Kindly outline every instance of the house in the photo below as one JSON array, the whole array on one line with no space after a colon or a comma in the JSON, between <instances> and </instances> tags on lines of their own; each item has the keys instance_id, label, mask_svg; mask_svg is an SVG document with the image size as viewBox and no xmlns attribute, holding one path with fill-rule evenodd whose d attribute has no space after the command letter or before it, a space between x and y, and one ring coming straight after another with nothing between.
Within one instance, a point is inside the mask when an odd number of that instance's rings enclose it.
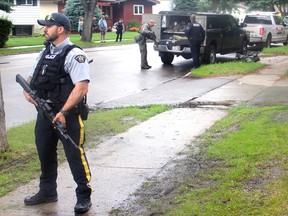
<instances>
[{"instance_id":1,"label":"house","mask_svg":"<svg viewBox=\"0 0 288 216\"><path fill-rule=\"evenodd\" d=\"M125 26L127 26L129 20L138 20L139 23L142 23L142 14L147 13L152 13L152 9L153 5L159 4L161 2L158 0L98 0L98 1L97 5L100 9L107 17L107 19L106 19L108 27L112 27L114 23L118 21L121 18L123 18ZM64 8L66 0L62 0L65 2L62 2L58 3L58 12L62 12Z\"/></svg>"},{"instance_id":2,"label":"house","mask_svg":"<svg viewBox=\"0 0 288 216\"><path fill-rule=\"evenodd\" d=\"M23 35L32 35L38 32L41 32L41 26L38 26L37 19L43 18L47 15L56 12L62 13L65 5L66 0L8 0L15 5L12 13L8 14L0 10L0 17L8 17L8 19L12 21L13 25L12 35L18 36ZM133 19L138 20L141 24L142 20L142 13L152 13L152 6L161 3L157 0L99 0L97 4L98 6L107 17L107 23L109 27L112 27L114 23L118 21L120 17L124 19L124 24L127 26L129 20Z\"/></svg>"}]
</instances>

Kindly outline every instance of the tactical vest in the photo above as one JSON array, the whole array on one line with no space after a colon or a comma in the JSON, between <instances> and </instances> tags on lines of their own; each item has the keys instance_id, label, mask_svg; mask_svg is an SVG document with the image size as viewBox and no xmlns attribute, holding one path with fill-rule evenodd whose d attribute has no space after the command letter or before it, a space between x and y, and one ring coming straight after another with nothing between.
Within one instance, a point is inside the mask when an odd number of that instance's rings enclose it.
<instances>
[{"instance_id":1,"label":"tactical vest","mask_svg":"<svg viewBox=\"0 0 288 216\"><path fill-rule=\"evenodd\" d=\"M117 22L116 24L116 28L118 31L122 31L123 29L123 23Z\"/></svg>"},{"instance_id":2,"label":"tactical vest","mask_svg":"<svg viewBox=\"0 0 288 216\"><path fill-rule=\"evenodd\" d=\"M193 43L194 42L198 43L202 43L204 41L205 37L205 35L203 35L201 30L202 28L200 24L196 22L191 22L193 23L190 23L186 26L185 31L186 36L188 37L189 41Z\"/></svg>"},{"instance_id":3,"label":"tactical vest","mask_svg":"<svg viewBox=\"0 0 288 216\"><path fill-rule=\"evenodd\" d=\"M37 65L33 76L30 84L31 88L36 91L38 96L46 100L49 100L54 103L65 103L74 87L74 85L70 77L69 73L65 73L64 67L65 59L67 55L73 48L78 47L75 45L66 45L63 49L61 53L57 54L51 54L49 46L46 47L40 60Z\"/></svg>"}]
</instances>

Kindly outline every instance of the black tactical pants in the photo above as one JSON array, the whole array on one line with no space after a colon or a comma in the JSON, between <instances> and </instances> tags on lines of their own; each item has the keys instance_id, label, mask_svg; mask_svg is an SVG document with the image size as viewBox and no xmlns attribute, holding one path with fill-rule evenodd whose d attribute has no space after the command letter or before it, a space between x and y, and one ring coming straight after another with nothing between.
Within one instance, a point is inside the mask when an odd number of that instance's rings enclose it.
<instances>
[{"instance_id":1,"label":"black tactical pants","mask_svg":"<svg viewBox=\"0 0 288 216\"><path fill-rule=\"evenodd\" d=\"M57 185L56 181L57 177L57 165L58 167L57 158L57 144L59 139L55 131L52 127L49 120L43 116L41 112L39 112L37 118L35 129L35 134L36 144L41 164L40 189L40 194L47 197L52 197L57 195ZM76 193L78 201L90 197L92 190L89 184L91 177L91 175L87 159L86 158L84 150L82 146L84 142L84 126L82 120L80 116L76 114L70 114L70 112L66 118L67 131L69 135L78 146L78 149L67 140L61 140L63 144L66 157L70 167L74 180L77 184Z\"/></svg>"},{"instance_id":2,"label":"black tactical pants","mask_svg":"<svg viewBox=\"0 0 288 216\"><path fill-rule=\"evenodd\" d=\"M122 30L120 30L118 31L117 29L116 33L117 37L116 35L116 42L118 42L118 38L121 43L122 40L122 33L123 35Z\"/></svg>"},{"instance_id":3,"label":"black tactical pants","mask_svg":"<svg viewBox=\"0 0 288 216\"><path fill-rule=\"evenodd\" d=\"M190 47L192 59L193 59L193 65L196 69L197 68L201 66L200 57L200 48L201 44L199 43L191 43Z\"/></svg>"}]
</instances>

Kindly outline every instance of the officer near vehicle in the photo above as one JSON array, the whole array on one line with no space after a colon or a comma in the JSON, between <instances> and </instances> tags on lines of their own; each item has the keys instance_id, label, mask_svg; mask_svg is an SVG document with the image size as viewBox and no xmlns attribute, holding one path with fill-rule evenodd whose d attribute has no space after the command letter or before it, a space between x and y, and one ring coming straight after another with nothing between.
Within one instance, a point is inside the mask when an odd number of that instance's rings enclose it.
<instances>
[{"instance_id":1,"label":"officer near vehicle","mask_svg":"<svg viewBox=\"0 0 288 216\"><path fill-rule=\"evenodd\" d=\"M139 34L135 40L139 45L140 52L141 56L141 69L149 69L152 67L148 64L147 57L147 45L146 43L147 39L151 39L155 41L156 40L156 36L154 32L152 31L152 27L156 25L156 24L155 20L149 20L148 22L144 23L141 27L139 31Z\"/></svg>"},{"instance_id":2,"label":"officer near vehicle","mask_svg":"<svg viewBox=\"0 0 288 216\"><path fill-rule=\"evenodd\" d=\"M191 23L188 23L188 24L185 29L185 33L188 38L190 45L191 55L193 60L193 64L194 68L197 68L201 66L200 55L200 48L205 38L205 31L202 26L201 24L196 21L196 15L194 14L193 13L190 17Z\"/></svg>"},{"instance_id":3,"label":"officer near vehicle","mask_svg":"<svg viewBox=\"0 0 288 216\"><path fill-rule=\"evenodd\" d=\"M67 140L58 135L52 125L50 120L38 110L37 118L35 128L35 140L41 166L41 173L38 193L26 198L23 202L27 205L35 205L43 203L56 202L58 199L56 178L57 180L57 145L60 137L63 144L65 153L73 178L77 185L76 192L77 202L74 208L75 213L83 213L89 210L91 204L91 197L92 189L89 184L91 177L89 166L83 146L84 142L84 126L82 116L82 108L84 104L84 98L88 91L88 85L90 81L88 60L86 55L83 50L71 43L68 37L71 27L70 21L65 15L58 13L52 13L51 16L46 16L45 20L37 20L39 25L44 26L44 31L46 39L46 47L40 53L33 68L29 73L29 77L27 81L30 85L31 89L35 91L39 97L49 103L55 113L55 117L52 122L54 123L58 121L65 126L69 135L77 146L73 145ZM24 91L25 98L37 108L37 104L29 94Z\"/></svg>"}]
</instances>

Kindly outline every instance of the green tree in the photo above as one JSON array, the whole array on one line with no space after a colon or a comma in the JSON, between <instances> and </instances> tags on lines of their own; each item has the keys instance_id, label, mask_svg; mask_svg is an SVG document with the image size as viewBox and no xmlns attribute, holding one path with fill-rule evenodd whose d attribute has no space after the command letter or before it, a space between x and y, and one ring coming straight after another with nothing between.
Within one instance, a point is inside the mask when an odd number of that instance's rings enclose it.
<instances>
[{"instance_id":1,"label":"green tree","mask_svg":"<svg viewBox=\"0 0 288 216\"><path fill-rule=\"evenodd\" d=\"M9 4L9 1L4 0L0 0L0 10L4 11L8 13L12 12L12 10L11 6L12 6L10 2Z\"/></svg>"},{"instance_id":2,"label":"green tree","mask_svg":"<svg viewBox=\"0 0 288 216\"><path fill-rule=\"evenodd\" d=\"M12 22L6 18L4 17L0 17L0 30L1 28L0 35L0 48L3 48L7 41L8 41L8 37L11 31L12 27ZM10 4L8 0L0 0L0 10L4 11L8 13L12 12L12 4Z\"/></svg>"},{"instance_id":3,"label":"green tree","mask_svg":"<svg viewBox=\"0 0 288 216\"><path fill-rule=\"evenodd\" d=\"M175 0L173 1L175 5L175 6L174 10L177 11L198 11L198 1L188 0Z\"/></svg>"},{"instance_id":4,"label":"green tree","mask_svg":"<svg viewBox=\"0 0 288 216\"><path fill-rule=\"evenodd\" d=\"M188 10L198 12L232 12L232 11L237 9L237 3L243 1L229 0L182 0L174 0L175 8L175 10Z\"/></svg>"},{"instance_id":5,"label":"green tree","mask_svg":"<svg viewBox=\"0 0 288 216\"><path fill-rule=\"evenodd\" d=\"M76 30L78 25L78 20L81 15L84 19L84 22L82 35L81 39L82 41L91 42L92 38L92 30L93 22L96 22L93 19L95 16L98 20L101 16L101 12L97 5L96 7L97 1L98 0L90 0L92 1L84 0L69 0L65 6L64 10L64 14L71 20L72 29Z\"/></svg>"},{"instance_id":6,"label":"green tree","mask_svg":"<svg viewBox=\"0 0 288 216\"><path fill-rule=\"evenodd\" d=\"M275 11L274 5L277 6L280 11L282 15L286 15L288 11L287 9L288 5L288 0L261 0L255 1L251 0L247 0L245 1L244 1L249 8L249 10L253 10L268 11Z\"/></svg>"}]
</instances>

